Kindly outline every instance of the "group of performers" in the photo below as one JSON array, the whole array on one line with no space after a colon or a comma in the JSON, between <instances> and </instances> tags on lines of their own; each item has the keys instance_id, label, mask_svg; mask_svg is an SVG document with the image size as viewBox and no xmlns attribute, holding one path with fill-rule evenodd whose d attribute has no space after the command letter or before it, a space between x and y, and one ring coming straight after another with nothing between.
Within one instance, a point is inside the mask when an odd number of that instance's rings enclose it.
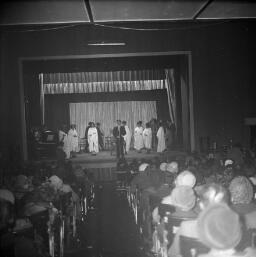
<instances>
[{"instance_id":1,"label":"group of performers","mask_svg":"<svg viewBox=\"0 0 256 257\"><path fill-rule=\"evenodd\" d=\"M67 126L65 125L62 126L58 133L59 145L62 149L66 155L66 159L68 159L72 157L75 157L75 153L79 152L79 147L78 134L76 130L76 126L75 124L71 124L67 134L66 132L67 130Z\"/></svg>"},{"instance_id":2,"label":"group of performers","mask_svg":"<svg viewBox=\"0 0 256 257\"><path fill-rule=\"evenodd\" d=\"M170 135L168 138L166 135L165 129L163 125L163 122L161 120L158 124L153 123L156 121L152 120L154 121L148 122L145 124L145 128L143 128L142 123L142 121L137 122L137 125L134 131L134 147L139 153L144 147L146 150L148 154L151 150L156 148L156 151L160 153L166 150L167 148L167 143L168 139L170 142Z\"/></svg>"},{"instance_id":3,"label":"group of performers","mask_svg":"<svg viewBox=\"0 0 256 257\"><path fill-rule=\"evenodd\" d=\"M146 123L144 129L142 121L138 121L136 126L134 130L134 140L133 144L135 150L139 153L145 148L147 153L150 153L152 149L160 153L166 150L168 146L172 140L173 135L168 135L168 129L164 126L162 121L157 122L156 120L152 119L151 121ZM113 137L115 142L117 158L119 159L124 157L124 155L128 153L130 149L132 137L132 133L128 126L126 121L116 120L116 126L112 129ZM101 128L101 124L99 123L89 122L86 128L84 138L87 144L86 148L91 155L96 155L100 150L104 150L104 133ZM73 123L68 130L65 124L59 131L59 141L62 148L66 155L67 159L74 157L76 152L79 152L78 134L76 130L76 127ZM170 129L170 124L166 127Z\"/></svg>"}]
</instances>

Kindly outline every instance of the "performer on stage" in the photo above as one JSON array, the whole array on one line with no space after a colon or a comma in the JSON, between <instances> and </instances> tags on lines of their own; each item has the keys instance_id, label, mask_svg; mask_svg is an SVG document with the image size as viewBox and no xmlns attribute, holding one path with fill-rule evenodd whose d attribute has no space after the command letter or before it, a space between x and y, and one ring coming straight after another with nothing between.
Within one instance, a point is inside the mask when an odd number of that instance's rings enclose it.
<instances>
[{"instance_id":1,"label":"performer on stage","mask_svg":"<svg viewBox=\"0 0 256 257\"><path fill-rule=\"evenodd\" d=\"M134 131L134 148L140 153L142 148L144 147L143 138L143 132L142 121L138 121L140 122L137 122L137 126Z\"/></svg>"},{"instance_id":2,"label":"performer on stage","mask_svg":"<svg viewBox=\"0 0 256 257\"><path fill-rule=\"evenodd\" d=\"M101 127L101 125L98 121L98 123L96 123L96 127L98 134L98 138L100 150L104 150L104 139L103 141L104 137L104 133Z\"/></svg>"},{"instance_id":3,"label":"performer on stage","mask_svg":"<svg viewBox=\"0 0 256 257\"><path fill-rule=\"evenodd\" d=\"M66 156L66 159L69 159L70 157L70 148L68 140L68 136L66 132L67 131L67 127L66 125L62 125L61 130L60 128L58 135L59 133L59 142L62 147L64 152L65 152Z\"/></svg>"},{"instance_id":4,"label":"performer on stage","mask_svg":"<svg viewBox=\"0 0 256 257\"><path fill-rule=\"evenodd\" d=\"M173 123L169 120L167 121L166 136L166 148L168 149L172 149L173 145L174 145L175 131L175 124Z\"/></svg>"},{"instance_id":5,"label":"performer on stage","mask_svg":"<svg viewBox=\"0 0 256 257\"><path fill-rule=\"evenodd\" d=\"M97 130L95 126L94 122L91 122L91 126L88 130L88 140L89 148L89 152L93 154L91 155L95 155L99 152L98 139L98 135Z\"/></svg>"},{"instance_id":6,"label":"performer on stage","mask_svg":"<svg viewBox=\"0 0 256 257\"><path fill-rule=\"evenodd\" d=\"M85 152L89 152L89 148L88 150L89 146L88 139L88 131L91 126L91 123L93 122L89 122L87 126L85 132L85 134L84 138L86 143L85 148Z\"/></svg>"},{"instance_id":7,"label":"performer on stage","mask_svg":"<svg viewBox=\"0 0 256 257\"><path fill-rule=\"evenodd\" d=\"M147 153L150 153L151 148L152 144L152 131L150 127L150 123L146 123L146 127L143 132L143 137L144 145L147 151Z\"/></svg>"},{"instance_id":8,"label":"performer on stage","mask_svg":"<svg viewBox=\"0 0 256 257\"><path fill-rule=\"evenodd\" d=\"M162 152L166 149L165 140L165 135L163 126L161 120L159 123L159 128L157 132L157 137L158 141L157 148L157 152Z\"/></svg>"},{"instance_id":9,"label":"performer on stage","mask_svg":"<svg viewBox=\"0 0 256 257\"><path fill-rule=\"evenodd\" d=\"M71 157L75 157L75 153L79 152L78 135L77 131L76 130L76 126L75 124L71 124L70 129L68 133L68 140L70 145Z\"/></svg>"},{"instance_id":10,"label":"performer on stage","mask_svg":"<svg viewBox=\"0 0 256 257\"><path fill-rule=\"evenodd\" d=\"M156 136L158 128L157 120L154 117L152 120L151 118L150 125L152 132L152 149L155 151L157 148L157 136Z\"/></svg>"},{"instance_id":11,"label":"performer on stage","mask_svg":"<svg viewBox=\"0 0 256 257\"><path fill-rule=\"evenodd\" d=\"M126 155L128 153L130 149L131 137L131 132L125 120L124 122L123 120L122 125L124 126L126 133L124 137L125 146L124 149L125 147L125 151Z\"/></svg>"},{"instance_id":12,"label":"performer on stage","mask_svg":"<svg viewBox=\"0 0 256 257\"><path fill-rule=\"evenodd\" d=\"M121 120L117 120L117 126L113 128L113 136L115 137L116 141L116 147L117 155L117 159L123 159L124 157L124 136L126 135L126 131L124 126L121 126Z\"/></svg>"}]
</instances>

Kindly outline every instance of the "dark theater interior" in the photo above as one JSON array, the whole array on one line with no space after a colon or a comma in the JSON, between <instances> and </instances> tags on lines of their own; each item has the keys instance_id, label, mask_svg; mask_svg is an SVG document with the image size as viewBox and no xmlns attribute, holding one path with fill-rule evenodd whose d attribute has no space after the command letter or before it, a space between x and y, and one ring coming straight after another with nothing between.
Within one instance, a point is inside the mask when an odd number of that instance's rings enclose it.
<instances>
[{"instance_id":1,"label":"dark theater interior","mask_svg":"<svg viewBox=\"0 0 256 257\"><path fill-rule=\"evenodd\" d=\"M0 230L0 254L4 257L245 257L256 257L256 69L256 2L252 0L32 0L12 0L0 2Z\"/></svg>"}]
</instances>

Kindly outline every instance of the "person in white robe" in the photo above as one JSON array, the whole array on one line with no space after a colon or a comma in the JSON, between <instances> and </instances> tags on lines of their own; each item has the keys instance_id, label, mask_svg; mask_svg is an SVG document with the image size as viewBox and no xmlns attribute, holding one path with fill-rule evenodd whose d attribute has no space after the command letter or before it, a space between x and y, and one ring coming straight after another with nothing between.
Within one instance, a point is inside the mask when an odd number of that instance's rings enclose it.
<instances>
[{"instance_id":1,"label":"person in white robe","mask_svg":"<svg viewBox=\"0 0 256 257\"><path fill-rule=\"evenodd\" d=\"M150 124L148 123L146 123L146 127L143 132L143 137L144 145L147 151L147 153L151 153L150 152L152 145L152 131L150 127Z\"/></svg>"},{"instance_id":2,"label":"person in white robe","mask_svg":"<svg viewBox=\"0 0 256 257\"><path fill-rule=\"evenodd\" d=\"M75 124L71 124L70 129L68 133L68 138L70 146L70 150L72 155L75 156L75 153L79 152L79 151L78 134L76 130L76 126Z\"/></svg>"},{"instance_id":3,"label":"person in white robe","mask_svg":"<svg viewBox=\"0 0 256 257\"><path fill-rule=\"evenodd\" d=\"M131 132L128 126L126 121L123 121L122 124L124 126L126 133L123 137L124 137L125 145L125 154L127 154L128 153L130 149L131 139Z\"/></svg>"},{"instance_id":4,"label":"person in white robe","mask_svg":"<svg viewBox=\"0 0 256 257\"><path fill-rule=\"evenodd\" d=\"M88 136L89 152L92 153L94 155L99 152L98 137L98 135L97 128L96 128L94 123L92 121L91 126L88 131Z\"/></svg>"},{"instance_id":5,"label":"person in white robe","mask_svg":"<svg viewBox=\"0 0 256 257\"><path fill-rule=\"evenodd\" d=\"M142 122L140 121L136 123L138 124L137 125L134 131L134 148L139 152L141 152L141 150L144 146L143 139L143 131Z\"/></svg>"},{"instance_id":6,"label":"person in white robe","mask_svg":"<svg viewBox=\"0 0 256 257\"><path fill-rule=\"evenodd\" d=\"M157 147L157 152L162 152L166 149L165 138L165 134L163 126L161 122L160 122L158 131L157 132L157 138L158 142Z\"/></svg>"},{"instance_id":7,"label":"person in white robe","mask_svg":"<svg viewBox=\"0 0 256 257\"><path fill-rule=\"evenodd\" d=\"M67 133L66 134L67 129L66 131L66 127L64 124L61 129L60 129L58 134L59 140L60 145L61 143L62 148L66 155L66 159L69 159L70 157L70 146Z\"/></svg>"}]
</instances>

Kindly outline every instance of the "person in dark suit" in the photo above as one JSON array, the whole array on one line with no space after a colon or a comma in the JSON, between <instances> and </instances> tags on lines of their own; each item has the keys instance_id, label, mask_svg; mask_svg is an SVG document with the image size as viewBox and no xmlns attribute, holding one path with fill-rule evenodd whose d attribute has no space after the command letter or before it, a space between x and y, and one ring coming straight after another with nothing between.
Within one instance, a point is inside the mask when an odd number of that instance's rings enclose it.
<instances>
[{"instance_id":1,"label":"person in dark suit","mask_svg":"<svg viewBox=\"0 0 256 257\"><path fill-rule=\"evenodd\" d=\"M89 148L88 139L88 131L91 126L92 122L89 122L86 128L85 132L85 136L84 136L86 144L85 147L85 152L89 153L87 152L89 152L88 146Z\"/></svg>"},{"instance_id":2,"label":"person in dark suit","mask_svg":"<svg viewBox=\"0 0 256 257\"><path fill-rule=\"evenodd\" d=\"M104 150L104 134L101 127L101 125L98 121L98 123L96 123L96 127L98 134L98 138L100 150Z\"/></svg>"},{"instance_id":3,"label":"person in dark suit","mask_svg":"<svg viewBox=\"0 0 256 257\"><path fill-rule=\"evenodd\" d=\"M124 157L124 136L126 135L126 131L124 126L121 126L121 120L117 120L117 126L113 128L113 135L116 140L116 147L117 155L117 159L123 159Z\"/></svg>"}]
</instances>

